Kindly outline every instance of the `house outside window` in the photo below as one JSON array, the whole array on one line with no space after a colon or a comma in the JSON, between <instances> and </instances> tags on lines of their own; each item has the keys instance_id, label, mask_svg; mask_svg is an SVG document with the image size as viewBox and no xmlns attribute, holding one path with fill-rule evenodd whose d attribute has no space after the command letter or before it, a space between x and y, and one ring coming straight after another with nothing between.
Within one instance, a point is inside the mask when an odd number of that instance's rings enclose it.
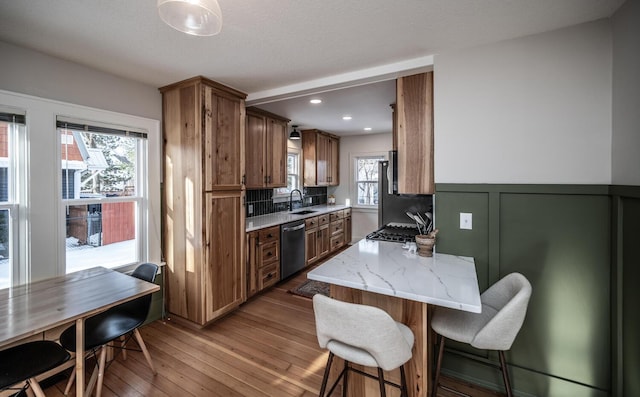
<instances>
[{"instance_id":1,"label":"house outside window","mask_svg":"<svg viewBox=\"0 0 640 397\"><path fill-rule=\"evenodd\" d=\"M141 232L141 225L145 223L147 199L146 176L146 133L137 131L84 124L73 121L69 122L59 119L57 124L61 143L62 201L64 208L66 232L65 245L67 273L96 266L102 266L111 268L136 263L142 259L146 244Z\"/></svg>"},{"instance_id":2,"label":"house outside window","mask_svg":"<svg viewBox=\"0 0 640 397\"><path fill-rule=\"evenodd\" d=\"M377 207L378 203L378 195L379 161L386 159L381 155L363 155L354 157L354 175L355 197L355 205L365 207Z\"/></svg>"},{"instance_id":3,"label":"house outside window","mask_svg":"<svg viewBox=\"0 0 640 397\"><path fill-rule=\"evenodd\" d=\"M23 283L25 278L24 269L20 267L19 224L23 222L22 215L20 203L25 198L17 182L24 173L24 160L20 154L23 153L26 137L25 114L4 112L0 108L0 289Z\"/></svg>"}]
</instances>

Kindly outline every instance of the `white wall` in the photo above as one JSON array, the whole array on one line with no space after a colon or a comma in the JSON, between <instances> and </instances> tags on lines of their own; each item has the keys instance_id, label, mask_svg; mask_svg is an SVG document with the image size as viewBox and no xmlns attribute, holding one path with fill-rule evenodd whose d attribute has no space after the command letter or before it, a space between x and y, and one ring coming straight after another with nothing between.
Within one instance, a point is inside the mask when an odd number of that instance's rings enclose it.
<instances>
[{"instance_id":1,"label":"white wall","mask_svg":"<svg viewBox=\"0 0 640 397\"><path fill-rule=\"evenodd\" d=\"M613 43L613 126L612 149L612 183L622 185L640 185L640 1L629 0L615 13L612 19Z\"/></svg>"},{"instance_id":2,"label":"white wall","mask_svg":"<svg viewBox=\"0 0 640 397\"><path fill-rule=\"evenodd\" d=\"M340 142L340 184L337 188L328 188L328 194L333 194L336 198L336 203L340 204L344 204L346 199L350 198L352 206L355 204L355 196L353 161L354 157L360 155L387 153L392 147L392 133L383 133L385 134L362 135L341 137ZM378 228L378 214L377 209L363 209L355 206L352 210L352 231L353 241L357 241ZM389 114L390 119L393 116Z\"/></svg>"},{"instance_id":3,"label":"white wall","mask_svg":"<svg viewBox=\"0 0 640 397\"><path fill-rule=\"evenodd\" d=\"M437 55L434 68L435 178L436 183L538 183L609 184L611 180L611 37L609 20L601 20L560 30L501 42L494 44Z\"/></svg>"},{"instance_id":4,"label":"white wall","mask_svg":"<svg viewBox=\"0 0 640 397\"><path fill-rule=\"evenodd\" d=\"M0 73L0 89L61 101L160 120L162 116L161 96L157 88L122 78L55 57L0 41L0 52L2 56L2 73Z\"/></svg>"}]
</instances>

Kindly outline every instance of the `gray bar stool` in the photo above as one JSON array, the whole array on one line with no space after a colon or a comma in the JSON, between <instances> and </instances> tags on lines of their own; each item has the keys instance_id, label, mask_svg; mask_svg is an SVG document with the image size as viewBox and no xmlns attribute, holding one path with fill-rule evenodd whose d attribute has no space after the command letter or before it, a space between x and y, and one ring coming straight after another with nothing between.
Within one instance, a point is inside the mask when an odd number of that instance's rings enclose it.
<instances>
[{"instance_id":1,"label":"gray bar stool","mask_svg":"<svg viewBox=\"0 0 640 397\"><path fill-rule=\"evenodd\" d=\"M405 325L393 320L389 314L382 309L370 306L339 301L317 293L313 298L313 302L317 335L320 347L328 349L330 351L320 391L320 397L325 397L325 392L332 362L335 355L345 360L344 368L330 389L328 395L332 393L340 380L344 377L343 388L343 396L346 396L348 377L348 372L352 371L378 380L381 396L386 397L385 384L399 388L402 396L408 396L404 365L412 356L412 349L414 342L414 336L411 330ZM401 384L399 385L384 379L383 371L389 371L400 368ZM350 366L350 363L378 368L378 378Z\"/></svg>"},{"instance_id":2,"label":"gray bar stool","mask_svg":"<svg viewBox=\"0 0 640 397\"><path fill-rule=\"evenodd\" d=\"M531 284L521 273L511 273L494 284L481 295L482 313L473 313L439 307L435 309L431 322L431 327L440 337L440 344L434 381L431 396L436 397L444 348L446 338L468 344L479 349L498 351L503 379L508 396L512 397L512 392L505 359L504 352L510 349L524 321L532 289Z\"/></svg>"},{"instance_id":3,"label":"gray bar stool","mask_svg":"<svg viewBox=\"0 0 640 397\"><path fill-rule=\"evenodd\" d=\"M35 377L39 375L63 364L70 358L70 354L58 344L52 341L36 341L22 344L0 351L0 392L22 382L26 384L20 389L25 390L29 386L37 397L43 397L45 396Z\"/></svg>"}]
</instances>

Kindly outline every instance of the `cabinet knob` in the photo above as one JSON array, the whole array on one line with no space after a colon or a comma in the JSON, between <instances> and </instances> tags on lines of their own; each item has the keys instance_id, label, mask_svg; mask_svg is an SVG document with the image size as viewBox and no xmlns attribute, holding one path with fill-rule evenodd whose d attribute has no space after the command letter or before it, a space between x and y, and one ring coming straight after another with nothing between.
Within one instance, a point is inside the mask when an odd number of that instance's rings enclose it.
<instances>
[{"instance_id":1,"label":"cabinet knob","mask_svg":"<svg viewBox=\"0 0 640 397\"><path fill-rule=\"evenodd\" d=\"M273 256L273 254L270 250L267 255L267 256L271 257L269 256Z\"/></svg>"},{"instance_id":2,"label":"cabinet knob","mask_svg":"<svg viewBox=\"0 0 640 397\"><path fill-rule=\"evenodd\" d=\"M273 237L273 236L271 233L266 236L269 238Z\"/></svg>"}]
</instances>

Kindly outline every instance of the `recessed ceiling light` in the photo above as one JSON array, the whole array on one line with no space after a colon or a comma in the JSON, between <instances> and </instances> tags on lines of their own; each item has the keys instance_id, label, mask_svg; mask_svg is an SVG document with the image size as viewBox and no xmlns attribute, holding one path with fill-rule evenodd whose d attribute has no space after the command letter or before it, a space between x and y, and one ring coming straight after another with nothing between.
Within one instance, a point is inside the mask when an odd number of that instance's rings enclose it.
<instances>
[{"instance_id":1,"label":"recessed ceiling light","mask_svg":"<svg viewBox=\"0 0 640 397\"><path fill-rule=\"evenodd\" d=\"M352 116L346 115L341 118L344 120L351 120L352 118Z\"/></svg>"},{"instance_id":2,"label":"recessed ceiling light","mask_svg":"<svg viewBox=\"0 0 640 397\"><path fill-rule=\"evenodd\" d=\"M312 104L318 104L322 103L322 100L320 99L311 99L310 102Z\"/></svg>"},{"instance_id":3,"label":"recessed ceiling light","mask_svg":"<svg viewBox=\"0 0 640 397\"><path fill-rule=\"evenodd\" d=\"M370 127L365 127L364 130L366 131L370 131L373 129Z\"/></svg>"}]
</instances>

